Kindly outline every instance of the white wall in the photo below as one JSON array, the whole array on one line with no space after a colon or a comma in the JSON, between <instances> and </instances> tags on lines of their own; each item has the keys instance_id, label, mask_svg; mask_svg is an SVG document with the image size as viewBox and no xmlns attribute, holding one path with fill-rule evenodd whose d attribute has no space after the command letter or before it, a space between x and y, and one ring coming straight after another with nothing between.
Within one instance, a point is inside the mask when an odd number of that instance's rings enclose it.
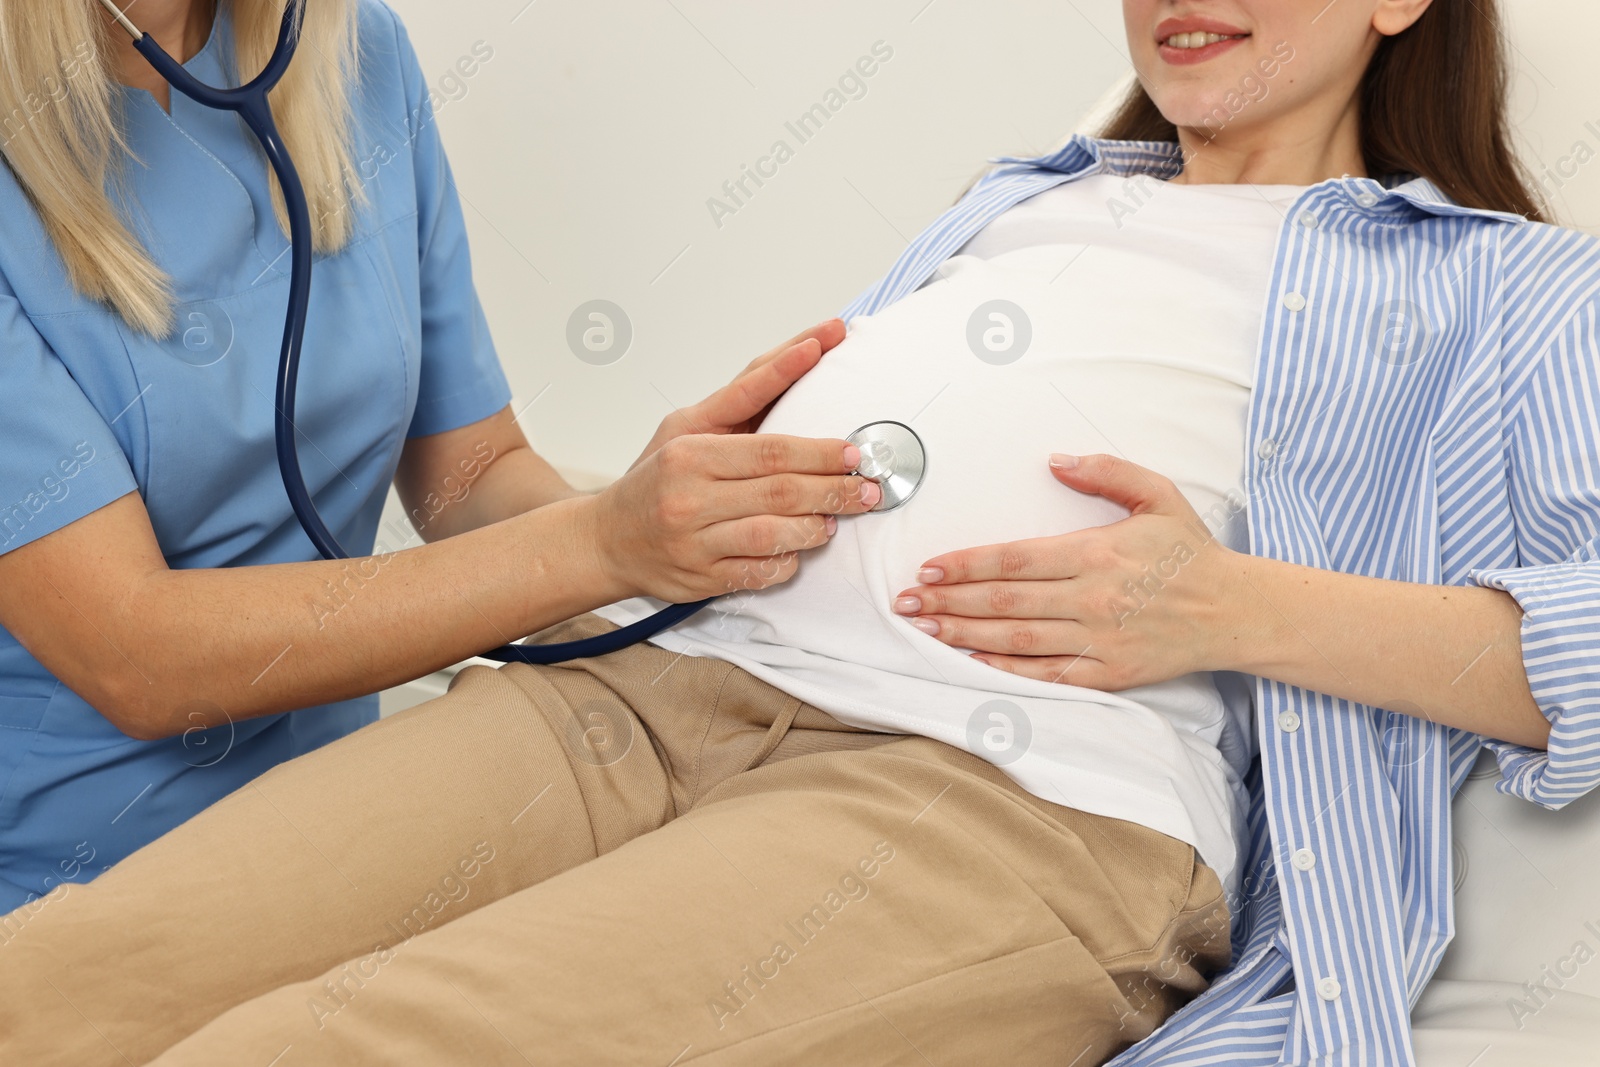
<instances>
[{"instance_id":1,"label":"white wall","mask_svg":"<svg viewBox=\"0 0 1600 1067\"><path fill-rule=\"evenodd\" d=\"M559 465L615 476L630 463L670 404L694 403L767 346L838 310L878 276L916 232L954 198L990 155L1045 151L1128 69L1120 6L1110 0L761 0L390 0L408 24L425 70L447 101L438 115L465 204L481 294L517 399L533 445ZM1589 52L1600 33L1600 7L1587 0L1508 0L1516 72L1513 110L1526 155L1553 167L1580 140L1600 151L1600 76ZM624 358L608 367L585 364L565 344L567 319L581 303L598 297L616 302L633 321L634 341ZM814 103L879 40L894 54L821 132L803 146L783 125ZM782 138L796 153L737 213L716 224L705 202ZM1600 230L1600 166L1590 165L1555 192L1566 220ZM482 41L494 55L473 77L450 84L452 66Z\"/></svg>"}]
</instances>

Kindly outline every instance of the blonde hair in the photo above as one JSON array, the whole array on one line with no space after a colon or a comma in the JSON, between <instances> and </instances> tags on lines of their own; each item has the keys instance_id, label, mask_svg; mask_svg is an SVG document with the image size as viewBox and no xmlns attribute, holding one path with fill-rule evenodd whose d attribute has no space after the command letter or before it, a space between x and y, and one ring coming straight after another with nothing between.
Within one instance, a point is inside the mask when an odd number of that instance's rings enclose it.
<instances>
[{"instance_id":1,"label":"blonde hair","mask_svg":"<svg viewBox=\"0 0 1600 1067\"><path fill-rule=\"evenodd\" d=\"M111 54L113 30L96 0L0 0L0 152L36 209L78 292L111 308L135 331L159 338L169 335L174 322L171 282L136 237L106 191L130 153L119 124ZM335 253L349 242L353 224L351 206L363 197L352 162L349 138L351 119L350 88L356 73L356 0L318 0L304 5L301 48L271 100L274 117L300 171L311 207L317 253ZM276 42L287 0L223 0L232 15L238 69L246 81L264 66ZM281 190L273 177L272 198L280 226L288 230Z\"/></svg>"}]
</instances>

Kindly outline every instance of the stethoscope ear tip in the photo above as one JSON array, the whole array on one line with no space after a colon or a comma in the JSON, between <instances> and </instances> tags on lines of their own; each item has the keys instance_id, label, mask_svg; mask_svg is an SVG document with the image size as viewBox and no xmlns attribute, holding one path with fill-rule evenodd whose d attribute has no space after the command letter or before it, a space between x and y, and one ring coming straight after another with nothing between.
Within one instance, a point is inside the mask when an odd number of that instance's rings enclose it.
<instances>
[{"instance_id":1,"label":"stethoscope ear tip","mask_svg":"<svg viewBox=\"0 0 1600 1067\"><path fill-rule=\"evenodd\" d=\"M140 40L144 35L127 16L122 9L118 7L114 0L100 0L101 4L114 19L128 32L133 39Z\"/></svg>"}]
</instances>

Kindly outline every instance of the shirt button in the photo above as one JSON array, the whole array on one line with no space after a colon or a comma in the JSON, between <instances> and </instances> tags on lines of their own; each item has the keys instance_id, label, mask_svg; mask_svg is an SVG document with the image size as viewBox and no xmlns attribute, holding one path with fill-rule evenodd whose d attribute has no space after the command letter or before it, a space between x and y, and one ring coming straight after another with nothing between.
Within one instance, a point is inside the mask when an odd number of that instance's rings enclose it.
<instances>
[{"instance_id":1,"label":"shirt button","mask_svg":"<svg viewBox=\"0 0 1600 1067\"><path fill-rule=\"evenodd\" d=\"M1299 216L1299 222L1301 226L1307 229L1314 229L1318 224L1318 219L1315 213L1310 211L1306 211Z\"/></svg>"},{"instance_id":2,"label":"shirt button","mask_svg":"<svg viewBox=\"0 0 1600 1067\"><path fill-rule=\"evenodd\" d=\"M1287 711L1280 714L1277 719L1277 725L1283 732L1290 733L1297 731L1301 725L1301 717L1293 711Z\"/></svg>"},{"instance_id":3,"label":"shirt button","mask_svg":"<svg viewBox=\"0 0 1600 1067\"><path fill-rule=\"evenodd\" d=\"M1314 853L1307 849L1301 849L1294 852L1291 857L1291 864L1300 871L1310 871L1316 864L1316 858Z\"/></svg>"},{"instance_id":4,"label":"shirt button","mask_svg":"<svg viewBox=\"0 0 1600 1067\"><path fill-rule=\"evenodd\" d=\"M1290 292L1283 295L1282 300L1283 306L1292 312L1299 312L1305 307L1307 302L1305 297L1301 294L1297 292Z\"/></svg>"},{"instance_id":5,"label":"shirt button","mask_svg":"<svg viewBox=\"0 0 1600 1067\"><path fill-rule=\"evenodd\" d=\"M1373 194L1369 192L1365 192L1356 197L1358 204L1364 207L1372 207L1378 202L1378 198Z\"/></svg>"},{"instance_id":6,"label":"shirt button","mask_svg":"<svg viewBox=\"0 0 1600 1067\"><path fill-rule=\"evenodd\" d=\"M1256 451L1258 456L1263 459L1270 459L1276 454L1276 442L1270 439L1265 439L1258 444Z\"/></svg>"},{"instance_id":7,"label":"shirt button","mask_svg":"<svg viewBox=\"0 0 1600 1067\"><path fill-rule=\"evenodd\" d=\"M1337 979L1329 977L1319 980L1316 986L1317 993L1324 1001L1332 1001L1338 999L1342 992L1342 987Z\"/></svg>"}]
</instances>

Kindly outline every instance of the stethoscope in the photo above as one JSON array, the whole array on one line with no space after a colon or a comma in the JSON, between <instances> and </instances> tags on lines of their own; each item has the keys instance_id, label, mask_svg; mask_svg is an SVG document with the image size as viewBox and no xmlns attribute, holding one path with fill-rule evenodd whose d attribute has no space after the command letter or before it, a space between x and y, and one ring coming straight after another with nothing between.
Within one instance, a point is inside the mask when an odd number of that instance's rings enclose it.
<instances>
[{"instance_id":1,"label":"stethoscope","mask_svg":"<svg viewBox=\"0 0 1600 1067\"><path fill-rule=\"evenodd\" d=\"M313 261L310 211L302 183L274 121L267 98L289 67L298 45L304 0L288 0L274 53L256 79L238 88L218 89L196 80L151 37L138 29L112 0L99 1L133 38L134 47L174 89L205 107L237 113L259 141L280 183L290 222L291 266L290 290L281 350L275 404L275 440L280 471L293 511L318 552L327 560L349 558L321 518L303 479L295 437L294 414L301 352L308 315ZM847 438L859 448L863 459L854 473L879 483L884 495L872 511L885 512L903 505L919 488L926 468L925 451L914 430L899 422L876 422L860 428ZM532 645L507 645L482 653L481 657L500 661L550 664L609 654L645 640L689 618L718 598L672 605L647 618L605 634L573 642Z\"/></svg>"}]
</instances>

